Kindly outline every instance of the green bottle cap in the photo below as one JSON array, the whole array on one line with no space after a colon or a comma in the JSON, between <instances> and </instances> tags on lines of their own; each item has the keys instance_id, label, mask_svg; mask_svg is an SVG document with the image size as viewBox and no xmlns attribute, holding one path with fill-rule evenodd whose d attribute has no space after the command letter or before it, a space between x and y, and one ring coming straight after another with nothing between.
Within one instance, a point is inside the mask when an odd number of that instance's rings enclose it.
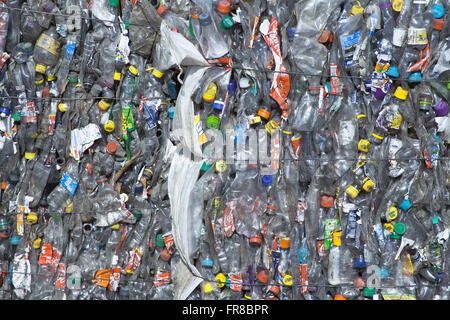
<instances>
[{"instance_id":1,"label":"green bottle cap","mask_svg":"<svg viewBox=\"0 0 450 320\"><path fill-rule=\"evenodd\" d=\"M220 26L223 30L227 30L234 26L234 20L230 17L229 16L225 16L220 22Z\"/></svg>"},{"instance_id":2,"label":"green bottle cap","mask_svg":"<svg viewBox=\"0 0 450 320\"><path fill-rule=\"evenodd\" d=\"M392 239L400 239L403 237L401 235L397 234L391 234L390 237Z\"/></svg>"},{"instance_id":3,"label":"green bottle cap","mask_svg":"<svg viewBox=\"0 0 450 320\"><path fill-rule=\"evenodd\" d=\"M142 212L139 210L135 209L131 211L136 220L138 221L140 220L142 216Z\"/></svg>"},{"instance_id":4,"label":"green bottle cap","mask_svg":"<svg viewBox=\"0 0 450 320\"><path fill-rule=\"evenodd\" d=\"M20 122L21 117L20 113L14 113L13 112L12 117L15 122Z\"/></svg>"},{"instance_id":5,"label":"green bottle cap","mask_svg":"<svg viewBox=\"0 0 450 320\"><path fill-rule=\"evenodd\" d=\"M162 247L163 245L164 247L164 242L162 234L158 234L156 237L156 246Z\"/></svg>"},{"instance_id":6,"label":"green bottle cap","mask_svg":"<svg viewBox=\"0 0 450 320\"><path fill-rule=\"evenodd\" d=\"M68 82L73 82L71 83L76 82L78 81L78 78L73 78L68 80L70 81Z\"/></svg>"},{"instance_id":7,"label":"green bottle cap","mask_svg":"<svg viewBox=\"0 0 450 320\"><path fill-rule=\"evenodd\" d=\"M439 216L435 216L430 220L432 220L432 224L437 224L439 220Z\"/></svg>"},{"instance_id":8,"label":"green bottle cap","mask_svg":"<svg viewBox=\"0 0 450 320\"><path fill-rule=\"evenodd\" d=\"M400 222L399 222L395 224L394 229L395 233L399 235L403 235L406 231L406 225L404 223Z\"/></svg>"},{"instance_id":9,"label":"green bottle cap","mask_svg":"<svg viewBox=\"0 0 450 320\"><path fill-rule=\"evenodd\" d=\"M117 7L118 7L120 2L118 1L120 0L110 0L110 6Z\"/></svg>"},{"instance_id":10,"label":"green bottle cap","mask_svg":"<svg viewBox=\"0 0 450 320\"><path fill-rule=\"evenodd\" d=\"M370 288L364 287L363 290L363 295L366 297L373 297L375 293L375 289L374 288Z\"/></svg>"},{"instance_id":11,"label":"green bottle cap","mask_svg":"<svg viewBox=\"0 0 450 320\"><path fill-rule=\"evenodd\" d=\"M129 28L129 24L130 25L129 21L124 21L125 27L128 31Z\"/></svg>"},{"instance_id":12,"label":"green bottle cap","mask_svg":"<svg viewBox=\"0 0 450 320\"><path fill-rule=\"evenodd\" d=\"M214 129L218 129L219 127L219 118L216 116L209 116L207 119L207 128Z\"/></svg>"}]
</instances>

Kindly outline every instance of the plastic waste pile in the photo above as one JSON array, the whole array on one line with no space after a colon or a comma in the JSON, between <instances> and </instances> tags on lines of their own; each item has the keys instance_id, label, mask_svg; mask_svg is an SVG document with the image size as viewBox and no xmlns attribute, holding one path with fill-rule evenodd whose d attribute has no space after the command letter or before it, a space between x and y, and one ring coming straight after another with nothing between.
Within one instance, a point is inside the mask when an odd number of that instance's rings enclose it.
<instances>
[{"instance_id":1,"label":"plastic waste pile","mask_svg":"<svg viewBox=\"0 0 450 320\"><path fill-rule=\"evenodd\" d=\"M450 299L450 165L448 144L450 140L449 100L450 80L450 3L446 0L270 0L162 0L1 0L0 5L0 273L0 300L142 300L147 299L264 300L446 300Z\"/></svg>"}]
</instances>

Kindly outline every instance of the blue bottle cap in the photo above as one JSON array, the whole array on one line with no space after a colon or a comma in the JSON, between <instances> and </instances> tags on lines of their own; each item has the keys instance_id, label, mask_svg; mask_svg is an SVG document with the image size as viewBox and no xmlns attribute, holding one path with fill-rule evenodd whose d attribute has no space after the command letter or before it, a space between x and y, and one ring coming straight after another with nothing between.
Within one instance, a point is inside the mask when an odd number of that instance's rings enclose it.
<instances>
[{"instance_id":1,"label":"blue bottle cap","mask_svg":"<svg viewBox=\"0 0 450 320\"><path fill-rule=\"evenodd\" d=\"M438 19L442 17L444 15L445 11L444 7L440 4L434 4L432 7L432 11L434 18Z\"/></svg>"},{"instance_id":2,"label":"blue bottle cap","mask_svg":"<svg viewBox=\"0 0 450 320\"><path fill-rule=\"evenodd\" d=\"M235 93L237 88L237 82L233 79L231 79L228 85L228 93L231 95Z\"/></svg>"},{"instance_id":3,"label":"blue bottle cap","mask_svg":"<svg viewBox=\"0 0 450 320\"><path fill-rule=\"evenodd\" d=\"M296 28L292 27L294 28L290 28L287 30L288 34L289 40L293 40L293 39L295 35Z\"/></svg>"},{"instance_id":4,"label":"blue bottle cap","mask_svg":"<svg viewBox=\"0 0 450 320\"><path fill-rule=\"evenodd\" d=\"M420 72L414 72L416 73L412 73L409 77L409 82L415 83L416 82L421 82L422 80L422 76Z\"/></svg>"},{"instance_id":5,"label":"blue bottle cap","mask_svg":"<svg viewBox=\"0 0 450 320\"><path fill-rule=\"evenodd\" d=\"M307 248L299 248L298 251L299 262L301 263L305 263L309 262L307 260L308 256L308 252Z\"/></svg>"},{"instance_id":6,"label":"blue bottle cap","mask_svg":"<svg viewBox=\"0 0 450 320\"><path fill-rule=\"evenodd\" d=\"M11 113L10 112L9 110L4 108L0 108L0 114L5 114L3 115L7 116Z\"/></svg>"},{"instance_id":7,"label":"blue bottle cap","mask_svg":"<svg viewBox=\"0 0 450 320\"><path fill-rule=\"evenodd\" d=\"M198 19L201 26L205 26L211 24L212 22L212 21L211 17L209 13L205 12L200 15Z\"/></svg>"},{"instance_id":8,"label":"blue bottle cap","mask_svg":"<svg viewBox=\"0 0 450 320\"><path fill-rule=\"evenodd\" d=\"M386 74L391 77L399 77L399 72L397 67L390 66L387 71Z\"/></svg>"},{"instance_id":9,"label":"blue bottle cap","mask_svg":"<svg viewBox=\"0 0 450 320\"><path fill-rule=\"evenodd\" d=\"M11 244L14 245L18 245L20 241L20 238L17 236L13 237L10 239Z\"/></svg>"},{"instance_id":10,"label":"blue bottle cap","mask_svg":"<svg viewBox=\"0 0 450 320\"><path fill-rule=\"evenodd\" d=\"M405 200L399 205L399 208L403 210L403 211L407 211L408 209L412 207L412 204L409 199Z\"/></svg>"},{"instance_id":11,"label":"blue bottle cap","mask_svg":"<svg viewBox=\"0 0 450 320\"><path fill-rule=\"evenodd\" d=\"M366 267L366 263L364 259L365 258L355 258L354 263L354 268L359 269L365 269Z\"/></svg>"},{"instance_id":12,"label":"blue bottle cap","mask_svg":"<svg viewBox=\"0 0 450 320\"><path fill-rule=\"evenodd\" d=\"M215 101L214 101L213 105L213 109L218 111L222 111L223 110L224 102L222 101L217 100Z\"/></svg>"},{"instance_id":13,"label":"blue bottle cap","mask_svg":"<svg viewBox=\"0 0 450 320\"><path fill-rule=\"evenodd\" d=\"M214 262L212 261L214 260L208 259L203 259L202 257L201 262L202 267L209 267L209 268L213 267Z\"/></svg>"},{"instance_id":14,"label":"blue bottle cap","mask_svg":"<svg viewBox=\"0 0 450 320\"><path fill-rule=\"evenodd\" d=\"M387 277L389 275L389 271L387 269L381 268L380 271L380 276L382 279Z\"/></svg>"},{"instance_id":15,"label":"blue bottle cap","mask_svg":"<svg viewBox=\"0 0 450 320\"><path fill-rule=\"evenodd\" d=\"M272 175L264 175L262 178L262 182L266 185L270 185L272 182Z\"/></svg>"},{"instance_id":16,"label":"blue bottle cap","mask_svg":"<svg viewBox=\"0 0 450 320\"><path fill-rule=\"evenodd\" d=\"M177 98L178 93L177 92L177 84L174 80L170 80L167 85L169 96L173 99Z\"/></svg>"},{"instance_id":17,"label":"blue bottle cap","mask_svg":"<svg viewBox=\"0 0 450 320\"><path fill-rule=\"evenodd\" d=\"M328 92L332 91L331 90L331 83L328 81L326 84L327 93Z\"/></svg>"},{"instance_id":18,"label":"blue bottle cap","mask_svg":"<svg viewBox=\"0 0 450 320\"><path fill-rule=\"evenodd\" d=\"M168 109L169 118L172 119L173 119L175 110L175 106L174 108L173 106Z\"/></svg>"},{"instance_id":19,"label":"blue bottle cap","mask_svg":"<svg viewBox=\"0 0 450 320\"><path fill-rule=\"evenodd\" d=\"M141 184L137 185L134 188L134 193L137 194L142 194L143 192L143 185Z\"/></svg>"}]
</instances>

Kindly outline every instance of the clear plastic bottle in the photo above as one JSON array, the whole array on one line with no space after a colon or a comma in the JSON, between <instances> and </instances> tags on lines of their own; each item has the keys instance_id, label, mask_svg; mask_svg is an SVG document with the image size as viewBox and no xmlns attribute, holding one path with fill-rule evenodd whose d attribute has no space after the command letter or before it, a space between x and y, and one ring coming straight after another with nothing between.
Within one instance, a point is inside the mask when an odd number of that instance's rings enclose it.
<instances>
[{"instance_id":1,"label":"clear plastic bottle","mask_svg":"<svg viewBox=\"0 0 450 320\"><path fill-rule=\"evenodd\" d=\"M205 12L198 17L201 31L200 36L198 40L203 53L206 59L215 59L220 58L226 55L229 51L229 47L227 43L223 37L218 31L215 26L209 13Z\"/></svg>"},{"instance_id":2,"label":"clear plastic bottle","mask_svg":"<svg viewBox=\"0 0 450 320\"><path fill-rule=\"evenodd\" d=\"M52 67L56 65L58 61L60 54L61 48L61 44L55 27L51 27L51 28L43 32L40 36L36 42L33 53L34 59L36 63L36 72L45 74L48 67Z\"/></svg>"}]
</instances>

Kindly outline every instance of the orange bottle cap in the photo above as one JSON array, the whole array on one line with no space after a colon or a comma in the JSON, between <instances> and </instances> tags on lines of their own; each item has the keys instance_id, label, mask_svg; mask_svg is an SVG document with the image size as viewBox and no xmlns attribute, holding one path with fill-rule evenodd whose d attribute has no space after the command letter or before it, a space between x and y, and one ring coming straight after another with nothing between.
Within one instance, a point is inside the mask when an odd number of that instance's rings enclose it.
<instances>
[{"instance_id":1,"label":"orange bottle cap","mask_svg":"<svg viewBox=\"0 0 450 320\"><path fill-rule=\"evenodd\" d=\"M321 34L318 40L319 43L327 43L325 42L329 41L331 35L328 31L324 29Z\"/></svg>"},{"instance_id":2,"label":"orange bottle cap","mask_svg":"<svg viewBox=\"0 0 450 320\"><path fill-rule=\"evenodd\" d=\"M269 276L267 270L261 270L257 275L257 279L262 283L266 283L268 282L268 278Z\"/></svg>"},{"instance_id":3,"label":"orange bottle cap","mask_svg":"<svg viewBox=\"0 0 450 320\"><path fill-rule=\"evenodd\" d=\"M324 195L321 198L321 203L322 207L329 208L333 207L334 202L334 198L330 196Z\"/></svg>"},{"instance_id":4,"label":"orange bottle cap","mask_svg":"<svg viewBox=\"0 0 450 320\"><path fill-rule=\"evenodd\" d=\"M252 244L260 245L262 241L262 236L260 235L256 235L258 236L254 236L250 238L249 239L249 243Z\"/></svg>"},{"instance_id":5,"label":"orange bottle cap","mask_svg":"<svg viewBox=\"0 0 450 320\"><path fill-rule=\"evenodd\" d=\"M347 298L346 298L342 295L335 295L334 300L347 300Z\"/></svg>"},{"instance_id":6,"label":"orange bottle cap","mask_svg":"<svg viewBox=\"0 0 450 320\"><path fill-rule=\"evenodd\" d=\"M167 9L168 11L168 7L164 5L161 5L157 10L158 15L161 16Z\"/></svg>"},{"instance_id":7,"label":"orange bottle cap","mask_svg":"<svg viewBox=\"0 0 450 320\"><path fill-rule=\"evenodd\" d=\"M166 261L166 262L170 260L171 256L171 255L167 249L166 249L162 250L162 251L160 255L161 260Z\"/></svg>"},{"instance_id":8,"label":"orange bottle cap","mask_svg":"<svg viewBox=\"0 0 450 320\"><path fill-rule=\"evenodd\" d=\"M289 237L282 237L284 238L280 238L280 247L284 249L288 249L290 244Z\"/></svg>"},{"instance_id":9,"label":"orange bottle cap","mask_svg":"<svg viewBox=\"0 0 450 320\"><path fill-rule=\"evenodd\" d=\"M223 0L218 3L218 7L217 9L220 13L227 14L230 12L230 5L229 1L225 0Z\"/></svg>"},{"instance_id":10,"label":"orange bottle cap","mask_svg":"<svg viewBox=\"0 0 450 320\"><path fill-rule=\"evenodd\" d=\"M279 286L271 286L269 290L269 291L275 295L278 295L280 291L280 290Z\"/></svg>"}]
</instances>

